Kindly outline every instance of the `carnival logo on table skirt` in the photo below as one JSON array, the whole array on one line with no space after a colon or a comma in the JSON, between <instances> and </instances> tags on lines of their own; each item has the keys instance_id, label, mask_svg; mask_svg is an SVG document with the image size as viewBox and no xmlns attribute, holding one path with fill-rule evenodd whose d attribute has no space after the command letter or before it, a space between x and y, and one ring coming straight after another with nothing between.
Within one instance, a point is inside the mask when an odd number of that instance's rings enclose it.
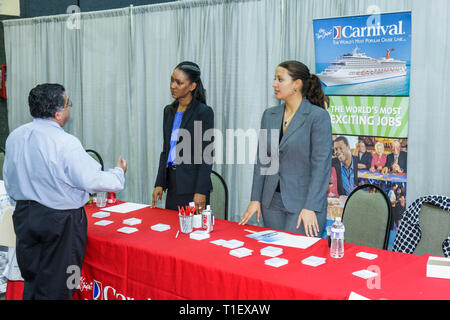
<instances>
[{"instance_id":1,"label":"carnival logo on table skirt","mask_svg":"<svg viewBox=\"0 0 450 320\"><path fill-rule=\"evenodd\" d=\"M94 300L98 300L100 298L103 291L102 288L102 283L95 280L94 279L94 283L93 298ZM100 300L102 300L101 298Z\"/></svg>"},{"instance_id":2,"label":"carnival logo on table skirt","mask_svg":"<svg viewBox=\"0 0 450 320\"><path fill-rule=\"evenodd\" d=\"M84 294L83 291L87 292L92 291L92 299L95 300L134 300L134 298L125 296L125 295L117 291L114 287L107 285L104 286L102 282L95 280L91 282L87 281L83 276L80 279L79 291L80 291L83 298L88 299L90 298L88 294Z\"/></svg>"},{"instance_id":3,"label":"carnival logo on table skirt","mask_svg":"<svg viewBox=\"0 0 450 320\"><path fill-rule=\"evenodd\" d=\"M81 293L82 292L85 290L92 290L93 284L92 286L93 282L89 283L85 281L84 277L80 277L79 289Z\"/></svg>"}]
</instances>

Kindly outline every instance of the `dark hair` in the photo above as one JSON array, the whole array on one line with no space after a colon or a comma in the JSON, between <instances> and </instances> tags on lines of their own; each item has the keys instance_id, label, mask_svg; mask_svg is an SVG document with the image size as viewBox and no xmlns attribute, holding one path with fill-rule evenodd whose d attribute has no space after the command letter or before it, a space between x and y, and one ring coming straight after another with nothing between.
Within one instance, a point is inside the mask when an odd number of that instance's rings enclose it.
<instances>
[{"instance_id":1,"label":"dark hair","mask_svg":"<svg viewBox=\"0 0 450 320\"><path fill-rule=\"evenodd\" d=\"M292 60L280 63L278 66L287 69L290 76L295 80L301 79L303 83L302 95L308 99L312 104L319 106L325 109L327 108L328 101L327 97L325 97L320 80L317 75L311 74L307 66L300 62Z\"/></svg>"},{"instance_id":2,"label":"dark hair","mask_svg":"<svg viewBox=\"0 0 450 320\"><path fill-rule=\"evenodd\" d=\"M342 136L337 137L334 141L334 143L341 141L343 141L347 147L348 145L349 147L349 143L346 137Z\"/></svg>"},{"instance_id":3,"label":"dark hair","mask_svg":"<svg viewBox=\"0 0 450 320\"><path fill-rule=\"evenodd\" d=\"M65 89L62 85L58 84L53 84L47 83L38 85L30 91L28 99L29 106L32 117L37 118L42 118L46 119L54 117L56 112L64 108L65 101L63 96Z\"/></svg>"},{"instance_id":4,"label":"dark hair","mask_svg":"<svg viewBox=\"0 0 450 320\"><path fill-rule=\"evenodd\" d=\"M188 61L183 61L177 65L175 69L179 69L183 71L188 77L191 82L195 82L197 84L196 89L192 91L193 98L205 104L206 104L206 91L203 86L200 76L201 76L201 72L199 66L196 64L192 62Z\"/></svg>"}]
</instances>

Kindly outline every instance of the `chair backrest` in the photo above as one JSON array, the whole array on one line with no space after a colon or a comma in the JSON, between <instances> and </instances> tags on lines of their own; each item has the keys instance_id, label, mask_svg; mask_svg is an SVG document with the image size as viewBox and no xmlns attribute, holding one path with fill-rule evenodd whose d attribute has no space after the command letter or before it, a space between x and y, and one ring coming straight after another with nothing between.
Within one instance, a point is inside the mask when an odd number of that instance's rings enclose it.
<instances>
[{"instance_id":1,"label":"chair backrest","mask_svg":"<svg viewBox=\"0 0 450 320\"><path fill-rule=\"evenodd\" d=\"M210 205L215 217L215 218L227 220L228 218L228 189L225 180L221 177L222 176L213 170L211 173L211 178L213 189L210 194Z\"/></svg>"},{"instance_id":2,"label":"chair backrest","mask_svg":"<svg viewBox=\"0 0 450 320\"><path fill-rule=\"evenodd\" d=\"M92 156L95 160L101 164L101 168L102 172L104 170L104 166L103 161L99 153L94 150L90 149L86 149L86 152Z\"/></svg>"},{"instance_id":3,"label":"chair backrest","mask_svg":"<svg viewBox=\"0 0 450 320\"><path fill-rule=\"evenodd\" d=\"M442 246L443 243L450 233L450 213L438 207L428 203L424 203L419 214L419 222L422 233L421 238L414 251L414 255L420 255L429 254L444 257Z\"/></svg>"},{"instance_id":4,"label":"chair backrest","mask_svg":"<svg viewBox=\"0 0 450 320\"><path fill-rule=\"evenodd\" d=\"M390 202L384 191L376 185L369 184L365 184L355 188L347 199L342 216L342 220L345 226L345 242L381 249L388 249L389 229L392 218L392 210ZM371 191L365 191L367 187Z\"/></svg>"},{"instance_id":5,"label":"chair backrest","mask_svg":"<svg viewBox=\"0 0 450 320\"><path fill-rule=\"evenodd\" d=\"M5 151L4 149L0 147L0 180L3 180L3 167L5 156Z\"/></svg>"}]
</instances>

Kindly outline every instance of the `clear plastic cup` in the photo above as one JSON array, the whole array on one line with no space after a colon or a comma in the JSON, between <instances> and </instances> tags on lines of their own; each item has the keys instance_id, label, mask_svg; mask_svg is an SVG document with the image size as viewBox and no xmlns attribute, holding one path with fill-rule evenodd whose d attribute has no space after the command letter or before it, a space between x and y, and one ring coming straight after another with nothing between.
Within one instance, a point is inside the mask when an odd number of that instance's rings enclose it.
<instances>
[{"instance_id":1,"label":"clear plastic cup","mask_svg":"<svg viewBox=\"0 0 450 320\"><path fill-rule=\"evenodd\" d=\"M107 197L107 193L105 192L97 192L96 197L96 206L99 207L105 207L106 205Z\"/></svg>"},{"instance_id":2,"label":"clear plastic cup","mask_svg":"<svg viewBox=\"0 0 450 320\"><path fill-rule=\"evenodd\" d=\"M200 214L195 214L197 215L193 215L193 227L196 228L202 228L202 215Z\"/></svg>"}]
</instances>

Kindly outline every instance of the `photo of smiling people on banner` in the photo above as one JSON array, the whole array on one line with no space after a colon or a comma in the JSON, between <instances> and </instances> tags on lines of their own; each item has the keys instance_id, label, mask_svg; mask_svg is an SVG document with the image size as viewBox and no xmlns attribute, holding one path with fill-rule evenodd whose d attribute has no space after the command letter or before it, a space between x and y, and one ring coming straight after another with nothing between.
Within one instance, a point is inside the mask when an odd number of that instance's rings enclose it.
<instances>
[{"instance_id":1,"label":"photo of smiling people on banner","mask_svg":"<svg viewBox=\"0 0 450 320\"><path fill-rule=\"evenodd\" d=\"M390 227L391 235L395 233L399 226L405 206L406 188L407 181L406 177L407 169L406 163L407 151L407 139L397 139L361 136L333 135L333 147L332 170L330 178L330 183L328 191L328 202L327 219L330 224L337 217L341 217L347 198L356 187L360 185L367 184L377 185L385 192L391 202L393 218Z\"/></svg>"}]
</instances>

